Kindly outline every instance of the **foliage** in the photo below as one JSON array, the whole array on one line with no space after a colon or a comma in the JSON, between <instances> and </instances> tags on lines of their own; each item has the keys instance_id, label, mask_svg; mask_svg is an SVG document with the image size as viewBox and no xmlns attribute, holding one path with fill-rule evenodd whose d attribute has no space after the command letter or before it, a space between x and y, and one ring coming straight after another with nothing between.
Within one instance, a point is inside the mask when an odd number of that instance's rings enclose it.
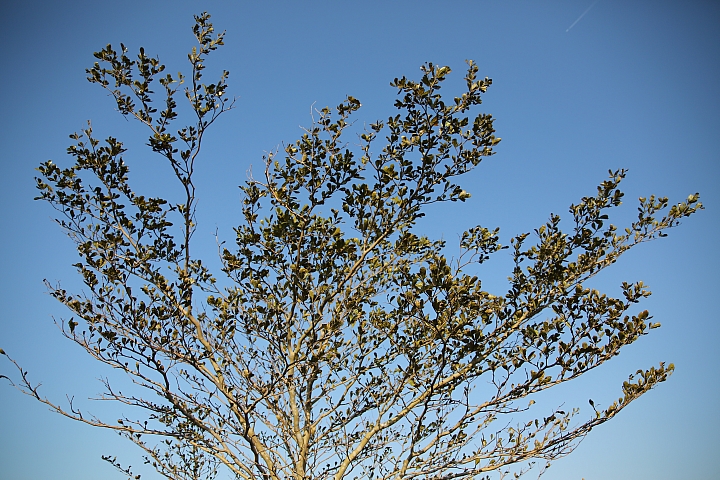
<instances>
[{"instance_id":1,"label":"foliage","mask_svg":"<svg viewBox=\"0 0 720 480\"><path fill-rule=\"evenodd\" d=\"M222 281L191 253L196 201L193 173L206 129L234 104L225 94L227 72L214 84L202 84L206 55L224 43L205 14L196 17L194 32L199 44L190 54L191 78L164 74L165 66L141 50L136 61L108 46L99 52L87 79L111 92L122 115L134 117L150 129L149 146L167 160L183 192L180 202L140 195L131 188L123 144L115 138L97 141L90 128L72 136L73 165L65 169L48 160L40 166L39 195L61 213L59 223L77 245L85 292L74 294L50 285L50 293L74 313L61 330L95 359L127 374L147 395L124 394L105 381L103 398L134 407L140 415L109 422L44 398L22 368L16 386L61 414L88 424L117 431L144 449L148 460L167 479L213 478L221 467L237 479L374 478L475 478L487 473L520 473L536 460L549 461L569 452L592 428L608 420L673 372L671 363L639 371L622 385L623 396L605 408L595 408L589 419L572 420L577 410L536 411L528 397L591 371L656 326L646 310L632 316L627 310L650 293L642 283L622 283L622 298L613 298L584 285L634 245L654 239L702 207L696 194L670 208L667 198L641 198L638 219L623 231L608 223L608 210L621 204L624 170L613 171L593 195L570 207L571 227L562 231L560 217L553 214L545 225L511 239L509 247L501 245L498 230L478 226L462 233L457 259L444 257L445 243L419 234L416 223L430 203L466 201L470 196L455 180L476 167L497 143L490 114L470 114L492 82L477 77L478 67L469 61L464 92L448 101L438 93L451 68L424 64L420 81L395 79L397 115L371 125L360 137L359 152L349 149L344 136L361 102L350 96L333 110L325 107L301 139L266 157L264 176L244 184L243 219L232 248L221 243ZM507 294L495 295L483 290L476 271L489 256L508 247L514 261ZM176 98L183 82L194 117L192 124L173 130L178 117ZM162 107L154 108L153 81L161 86ZM133 476L110 457L106 460Z\"/></svg>"}]
</instances>

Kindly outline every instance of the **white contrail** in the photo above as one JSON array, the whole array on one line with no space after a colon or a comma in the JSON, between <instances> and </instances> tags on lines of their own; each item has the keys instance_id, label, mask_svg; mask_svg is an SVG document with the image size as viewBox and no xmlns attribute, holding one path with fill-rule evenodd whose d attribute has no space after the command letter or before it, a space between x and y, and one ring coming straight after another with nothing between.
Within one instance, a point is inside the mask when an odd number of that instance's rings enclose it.
<instances>
[{"instance_id":1,"label":"white contrail","mask_svg":"<svg viewBox=\"0 0 720 480\"><path fill-rule=\"evenodd\" d=\"M578 23L589 11L599 0L595 0L570 26L566 31L566 33Z\"/></svg>"}]
</instances>

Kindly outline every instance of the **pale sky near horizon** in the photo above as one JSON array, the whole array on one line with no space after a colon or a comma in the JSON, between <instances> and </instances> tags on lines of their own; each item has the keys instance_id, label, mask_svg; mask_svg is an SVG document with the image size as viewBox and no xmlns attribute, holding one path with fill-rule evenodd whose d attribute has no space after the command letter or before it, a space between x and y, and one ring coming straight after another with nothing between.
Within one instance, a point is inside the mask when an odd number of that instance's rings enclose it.
<instances>
[{"instance_id":1,"label":"pale sky near horizon","mask_svg":"<svg viewBox=\"0 0 720 480\"><path fill-rule=\"evenodd\" d=\"M124 42L132 54L141 46L167 64L170 72L186 71L186 54L193 45L192 15L208 10L217 29L227 31L225 46L208 60L210 78L220 67L230 71L229 93L238 97L237 107L213 126L198 173L200 229L197 240L211 253L216 227L229 241L233 224L239 221L239 190L249 167L262 165L262 154L299 137L311 120L311 107L335 106L350 94L364 103L354 119L362 125L393 114L394 91L388 84L395 77L419 78L419 65L429 61L450 66L454 72L443 91L452 96L461 87L466 58L477 61L480 75L494 79L481 108L494 115L500 143L495 156L488 159L462 183L473 196L467 203L431 210L424 224L429 235L451 240L471 225L500 226L502 239L539 227L552 212L567 216L567 206L594 191L610 169L628 168L625 201L613 220L622 227L635 216L636 198L654 193L670 197L673 204L698 191L706 209L669 232L669 237L637 248L597 279L597 285L616 295L621 281L644 280L655 294L641 304L663 325L602 367L553 394L551 400L589 412L588 397L606 405L616 399L628 374L664 361L676 363L675 375L589 435L573 454L555 463L543 479L715 479L720 423L720 327L716 302L720 256L716 246L720 228L720 3L712 1L655 1L585 0L281 2L219 1L27 1L2 3L1 145L0 168L0 302L0 346L24 365L47 396L60 400L68 393L80 401L101 391L96 378L107 373L58 333L51 317L63 318L68 312L45 293L42 280L61 281L69 290L78 287L73 246L53 222L49 206L33 201L35 168L47 159L66 165L67 136L91 121L99 137L112 135L127 143L130 167L145 173L138 185L164 189L165 168L142 145L146 132L114 111L112 99L84 79L94 51ZM99 456L115 455L125 464L141 466L140 451L111 432L98 431L54 414L0 380L0 478L10 480L125 479ZM487 268L486 288L501 288L507 272L502 259ZM7 361L0 357L0 375L15 375ZM116 414L112 407L90 404L90 411ZM143 480L161 478L142 467Z\"/></svg>"}]
</instances>

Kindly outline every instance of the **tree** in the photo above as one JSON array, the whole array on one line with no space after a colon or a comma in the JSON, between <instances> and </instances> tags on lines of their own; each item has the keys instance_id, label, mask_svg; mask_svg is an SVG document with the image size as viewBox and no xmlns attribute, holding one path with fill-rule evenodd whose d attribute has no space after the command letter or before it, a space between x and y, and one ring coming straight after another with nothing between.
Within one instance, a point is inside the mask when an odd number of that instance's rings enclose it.
<instances>
[{"instance_id":1,"label":"tree","mask_svg":"<svg viewBox=\"0 0 720 480\"><path fill-rule=\"evenodd\" d=\"M61 213L58 222L77 244L85 292L74 294L48 284L51 294L74 313L61 327L63 334L100 362L126 373L145 395L123 393L105 380L103 398L132 407L139 415L110 422L48 400L10 356L20 375L12 384L68 418L116 431L141 447L157 472L170 479L214 478L222 468L238 479L373 478L476 478L490 473L519 475L539 459L543 464L570 452L582 437L669 376L673 364L640 370L622 385L622 397L603 409L593 403L589 419L573 420L578 410L538 410L531 397L594 369L657 326L646 311L628 313L649 292L642 282L622 284L623 298L613 298L585 285L634 245L657 238L702 207L696 194L671 207L667 198L640 198L638 219L622 231L608 222L608 210L621 204L624 170L613 171L593 195L570 207L570 227L562 231L560 217L552 214L547 223L502 245L498 230L478 226L462 233L457 258L446 257L446 243L423 236L416 227L426 205L466 200L471 196L455 181L478 166L497 144L491 115L473 113L492 80L477 78L478 66L469 60L464 92L448 101L438 93L451 68L424 64L421 80L395 79L398 114L369 125L354 152L345 138L361 102L350 96L333 110L324 107L302 138L265 158L265 174L244 184L243 219L232 247L220 242L222 281L190 252L196 224L194 170L206 130L234 104L226 94L227 71L217 83L203 84L204 60L223 42L204 13L195 18L194 33L199 43L188 56L192 70L190 77L165 75L165 66L141 49L136 61L109 46L99 52L87 79L111 92L121 113L149 127L149 147L166 160L183 192L179 200L140 195L131 186L122 143L111 136L102 144L87 127L67 150L75 162L65 169L50 161L40 164L39 196ZM507 293L498 296L483 290L477 274L490 255L508 248L514 261ZM182 83L193 114L191 124L175 129ZM153 81L159 82L162 107L154 108ZM105 459L132 477L113 456Z\"/></svg>"}]
</instances>

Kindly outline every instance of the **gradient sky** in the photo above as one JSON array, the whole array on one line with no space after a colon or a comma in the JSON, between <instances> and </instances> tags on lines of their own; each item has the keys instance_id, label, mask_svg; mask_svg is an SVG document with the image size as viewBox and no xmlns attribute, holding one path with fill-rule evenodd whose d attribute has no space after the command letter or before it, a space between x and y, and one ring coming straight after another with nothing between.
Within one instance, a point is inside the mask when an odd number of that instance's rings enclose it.
<instances>
[{"instance_id":1,"label":"gradient sky","mask_svg":"<svg viewBox=\"0 0 720 480\"><path fill-rule=\"evenodd\" d=\"M65 165L68 136L91 119L98 137L116 136L131 148L126 157L134 171L144 173L138 188L165 188L166 168L142 147L146 132L114 111L113 101L97 86L86 82L84 70L93 63L92 52L123 41L133 53L140 45L167 64L170 72L187 71L186 52L193 46L192 15L208 9L218 30L227 29L226 46L209 59L209 75L221 68L230 70L230 93L238 96L237 109L224 116L209 134L198 174L200 207L198 241L212 258L215 228L227 239L239 215L239 186L251 164L261 166L263 153L302 135L298 125L309 125L311 107L334 106L351 94L364 103L354 119L362 124L394 114L392 78L404 75L417 79L422 62L450 65L454 72L444 91L451 96L461 84L466 59L474 59L494 83L485 96L484 110L497 117L498 153L465 179L463 186L474 195L469 202L431 211L424 224L429 234L451 240L471 225L499 226L504 239L540 226L551 212L567 215L567 206L594 191L610 169L628 168L625 202L613 218L620 227L634 217L637 197L656 193L677 202L698 191L706 208L662 240L638 247L597 279L596 285L616 295L621 281L644 280L655 294L643 304L664 327L638 341L605 366L553 393L547 400L588 411L588 397L606 405L618 397L627 374L663 361L674 362L677 370L670 380L635 402L613 420L593 431L572 455L555 463L543 479L716 479L720 423L720 329L716 304L719 284L720 181L720 3L713 1L544 1L240 1L28 1L3 3L0 11L2 55L0 138L0 282L0 346L22 363L47 396L60 401L66 393L81 401L101 390L95 378L108 374L58 333L51 317L62 318L67 311L44 292L43 277L72 289L80 284L71 264L76 261L73 245L51 221L52 209L34 200L34 167L48 158ZM0 385L0 477L7 480L122 479L99 455L116 454L124 464L141 465L139 450L116 435L66 420L4 384ZM508 272L506 256L479 273L488 289L501 289ZM117 415L111 406L91 404L92 412ZM0 374L13 374L7 361L0 358ZM144 480L159 477L140 468Z\"/></svg>"}]
</instances>

